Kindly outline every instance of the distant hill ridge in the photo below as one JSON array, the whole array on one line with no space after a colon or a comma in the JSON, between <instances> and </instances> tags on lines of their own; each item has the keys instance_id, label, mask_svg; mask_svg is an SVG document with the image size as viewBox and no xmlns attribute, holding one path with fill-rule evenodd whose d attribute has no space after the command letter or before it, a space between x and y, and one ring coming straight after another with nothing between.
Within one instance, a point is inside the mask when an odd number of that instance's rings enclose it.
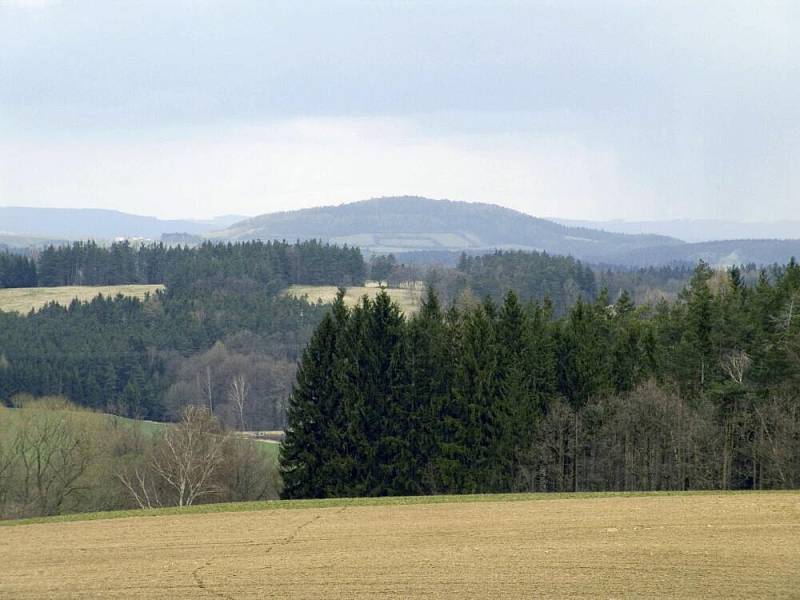
<instances>
[{"instance_id":1,"label":"distant hill ridge","mask_svg":"<svg viewBox=\"0 0 800 600\"><path fill-rule=\"evenodd\" d=\"M232 240L317 238L334 243L356 245L369 252L443 251L507 249L536 250L559 254L568 254L585 259L595 259L641 248L683 244L680 240L658 235L629 235L565 226L496 205L405 196L379 198L338 205L267 214L244 220L211 236Z\"/></svg>"},{"instance_id":2,"label":"distant hill ridge","mask_svg":"<svg viewBox=\"0 0 800 600\"><path fill-rule=\"evenodd\" d=\"M83 239L112 239L118 237L139 237L158 240L163 233L174 233L203 234L229 225L234 222L241 220L242 216L226 216L208 220L165 220L154 217L130 214L114 210L100 209L53 208L39 207L0 207L0 233L22 237L29 236L70 240Z\"/></svg>"},{"instance_id":3,"label":"distant hill ridge","mask_svg":"<svg viewBox=\"0 0 800 600\"><path fill-rule=\"evenodd\" d=\"M411 262L435 262L454 263L462 250L476 255L504 248L573 256L584 261L599 264L638 266L696 262L701 259L714 265L786 263L791 256L800 257L800 239L741 239L688 243L678 239L682 236L691 240L704 233L702 223L694 223L694 229L682 231L677 220L652 233L633 233L644 224L596 223L600 229L585 226L594 222L556 222L492 204L432 199L415 196L377 198L338 205L266 214L246 219L236 216L226 216L208 220L167 220L102 209L81 209L0 207L0 248L24 252L33 247L79 239L111 240L120 237L166 240L172 243L196 243L205 238L223 241L262 239L314 239L360 247L366 254L391 252ZM754 224L740 224L735 231L742 238L762 238L766 230ZM716 227L718 235L734 229ZM779 233L792 234L790 224ZM674 237L658 233L675 233Z\"/></svg>"},{"instance_id":4,"label":"distant hill ridge","mask_svg":"<svg viewBox=\"0 0 800 600\"><path fill-rule=\"evenodd\" d=\"M674 237L690 243L698 242L727 241L745 239L772 239L791 240L800 238L800 220L788 220L753 222L743 222L721 219L682 219L639 221L613 220L603 221L573 220L553 218L554 222L568 226L603 230L613 232L634 234L649 233Z\"/></svg>"}]
</instances>

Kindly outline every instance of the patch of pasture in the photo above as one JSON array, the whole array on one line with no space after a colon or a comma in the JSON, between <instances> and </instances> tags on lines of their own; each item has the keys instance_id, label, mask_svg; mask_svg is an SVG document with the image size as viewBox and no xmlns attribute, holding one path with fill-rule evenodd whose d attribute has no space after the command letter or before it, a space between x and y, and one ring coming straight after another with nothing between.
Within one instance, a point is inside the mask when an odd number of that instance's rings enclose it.
<instances>
[{"instance_id":1,"label":"patch of pasture","mask_svg":"<svg viewBox=\"0 0 800 600\"><path fill-rule=\"evenodd\" d=\"M164 287L163 285L116 285L112 286L74 286L0 289L0 311L28 314L32 310L38 310L52 302L66 307L74 300L89 301L100 295L113 297L120 295L143 299L148 294L153 294Z\"/></svg>"}]
</instances>

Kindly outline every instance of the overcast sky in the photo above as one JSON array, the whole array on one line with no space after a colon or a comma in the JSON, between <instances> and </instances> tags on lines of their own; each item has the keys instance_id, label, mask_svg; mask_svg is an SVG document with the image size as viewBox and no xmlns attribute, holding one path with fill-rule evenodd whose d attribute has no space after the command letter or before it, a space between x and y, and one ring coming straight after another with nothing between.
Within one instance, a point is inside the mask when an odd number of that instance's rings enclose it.
<instances>
[{"instance_id":1,"label":"overcast sky","mask_svg":"<svg viewBox=\"0 0 800 600\"><path fill-rule=\"evenodd\" d=\"M110 208L165 217L205 217L221 214L253 214L400 194L496 203L537 215L587 219L726 218L765 220L800 217L800 2L510 2L374 1L364 2L182 1L0 0L0 205Z\"/></svg>"}]
</instances>

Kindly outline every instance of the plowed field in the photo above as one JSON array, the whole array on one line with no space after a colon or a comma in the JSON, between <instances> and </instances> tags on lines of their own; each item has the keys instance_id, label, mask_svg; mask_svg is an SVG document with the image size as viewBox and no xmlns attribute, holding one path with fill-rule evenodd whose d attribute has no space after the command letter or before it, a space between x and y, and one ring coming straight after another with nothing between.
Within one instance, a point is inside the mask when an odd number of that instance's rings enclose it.
<instances>
[{"instance_id":1,"label":"plowed field","mask_svg":"<svg viewBox=\"0 0 800 600\"><path fill-rule=\"evenodd\" d=\"M144 517L0 527L0 598L390 598L400 598L693 597L800 597L800 493L741 494L536 499L432 504L283 509L247 512Z\"/></svg>"}]
</instances>

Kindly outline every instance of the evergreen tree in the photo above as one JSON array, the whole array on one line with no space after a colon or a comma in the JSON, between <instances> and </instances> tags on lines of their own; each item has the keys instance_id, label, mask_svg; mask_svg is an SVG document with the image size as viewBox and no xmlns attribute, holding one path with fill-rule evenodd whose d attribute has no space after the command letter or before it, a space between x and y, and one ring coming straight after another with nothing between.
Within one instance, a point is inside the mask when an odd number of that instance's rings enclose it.
<instances>
[{"instance_id":1,"label":"evergreen tree","mask_svg":"<svg viewBox=\"0 0 800 600\"><path fill-rule=\"evenodd\" d=\"M442 489L437 464L442 451L440 444L442 437L442 418L447 414L450 396L451 364L452 358L449 347L450 337L437 296L432 287L428 287L419 312L409 323L407 329L405 355L407 361L408 383L406 388L408 415L407 435L409 446L413 451L409 453L408 475L413 487L413 493L436 493Z\"/></svg>"},{"instance_id":2,"label":"evergreen tree","mask_svg":"<svg viewBox=\"0 0 800 600\"><path fill-rule=\"evenodd\" d=\"M462 422L453 432L454 436L449 442L448 458L461 463L459 469L451 474L450 485L459 492L478 493L491 490L491 485L494 480L493 444L498 432L498 425L492 405L499 394L500 384L498 377L498 351L493 317L495 310L491 302L487 301L464 316L453 381L453 402L456 414L461 415Z\"/></svg>"},{"instance_id":3,"label":"evergreen tree","mask_svg":"<svg viewBox=\"0 0 800 600\"><path fill-rule=\"evenodd\" d=\"M283 498L319 498L327 496L333 488L328 476L337 475L330 465L335 464L335 452L341 443L337 439L345 433L336 429L343 425L343 408L339 391L336 385L336 373L338 342L349 315L343 300L344 291L339 291L331 313L325 315L305 349L298 369L296 383L290 398L285 439L280 451L280 463L284 486L282 493Z\"/></svg>"}]
</instances>

